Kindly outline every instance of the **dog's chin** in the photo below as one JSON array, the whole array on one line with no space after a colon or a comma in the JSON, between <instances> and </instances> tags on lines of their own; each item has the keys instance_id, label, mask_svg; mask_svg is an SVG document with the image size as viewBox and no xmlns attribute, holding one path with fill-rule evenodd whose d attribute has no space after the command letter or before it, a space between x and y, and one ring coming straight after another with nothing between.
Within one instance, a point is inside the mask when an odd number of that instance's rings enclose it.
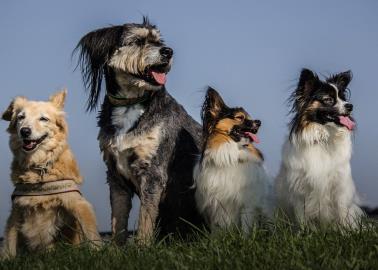
<instances>
[{"instance_id":1,"label":"dog's chin","mask_svg":"<svg viewBox=\"0 0 378 270\"><path fill-rule=\"evenodd\" d=\"M22 150L27 153L31 153L35 151L44 141L47 137L48 135L46 134L41 137L40 138L31 140L32 139L22 139Z\"/></svg>"}]
</instances>

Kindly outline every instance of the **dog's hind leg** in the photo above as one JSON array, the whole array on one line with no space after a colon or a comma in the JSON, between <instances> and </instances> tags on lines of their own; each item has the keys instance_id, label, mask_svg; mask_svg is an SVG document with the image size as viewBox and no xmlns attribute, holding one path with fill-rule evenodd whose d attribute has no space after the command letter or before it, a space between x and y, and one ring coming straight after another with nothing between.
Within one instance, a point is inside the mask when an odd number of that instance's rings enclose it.
<instances>
[{"instance_id":1,"label":"dog's hind leg","mask_svg":"<svg viewBox=\"0 0 378 270\"><path fill-rule=\"evenodd\" d=\"M3 248L2 253L1 255L7 257L12 257L16 256L17 252L18 234L18 224L19 216L16 209L12 209L10 217L8 219L5 231L4 240L4 244Z\"/></svg>"},{"instance_id":2,"label":"dog's hind leg","mask_svg":"<svg viewBox=\"0 0 378 270\"><path fill-rule=\"evenodd\" d=\"M111 221L112 231L113 236L117 244L121 245L125 244L128 236L128 224L129 214L132 207L132 198L133 194L131 190L127 187L121 187L111 178L110 178L108 173L108 181L110 188L111 213L112 217Z\"/></svg>"}]
</instances>

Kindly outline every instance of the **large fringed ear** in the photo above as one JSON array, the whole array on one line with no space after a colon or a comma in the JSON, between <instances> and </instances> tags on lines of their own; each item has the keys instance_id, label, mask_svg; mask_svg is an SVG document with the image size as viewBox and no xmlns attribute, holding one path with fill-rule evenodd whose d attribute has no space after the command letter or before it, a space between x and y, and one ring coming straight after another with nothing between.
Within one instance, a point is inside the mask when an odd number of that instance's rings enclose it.
<instances>
[{"instance_id":1,"label":"large fringed ear","mask_svg":"<svg viewBox=\"0 0 378 270\"><path fill-rule=\"evenodd\" d=\"M211 87L208 87L204 103L202 107L201 114L201 116L203 124L204 133L207 134L210 132L213 126L216 122L220 114L227 106L217 91Z\"/></svg>"},{"instance_id":2,"label":"large fringed ear","mask_svg":"<svg viewBox=\"0 0 378 270\"><path fill-rule=\"evenodd\" d=\"M339 90L344 91L345 91L353 77L352 73L349 69L348 71L342 72L332 76L327 79L327 82L335 84Z\"/></svg>"},{"instance_id":3,"label":"large fringed ear","mask_svg":"<svg viewBox=\"0 0 378 270\"><path fill-rule=\"evenodd\" d=\"M205 103L208 110L213 118L218 117L223 108L227 107L224 102L222 98L218 92L214 89L210 87L208 87L208 88L205 100L206 100Z\"/></svg>"},{"instance_id":4,"label":"large fringed ear","mask_svg":"<svg viewBox=\"0 0 378 270\"><path fill-rule=\"evenodd\" d=\"M67 93L67 89L64 89L52 95L49 99L49 100L54 106L60 110L62 110L64 108L65 100Z\"/></svg>"},{"instance_id":5,"label":"large fringed ear","mask_svg":"<svg viewBox=\"0 0 378 270\"><path fill-rule=\"evenodd\" d=\"M112 27L95 30L83 36L77 45L73 53L74 55L77 51L79 54L78 66L80 66L84 84L87 91L89 91L89 97L87 103L87 110L93 110L96 108L101 90L102 82L107 61L110 59L116 48L120 46L122 34L124 30L124 26L114 26Z\"/></svg>"},{"instance_id":6,"label":"large fringed ear","mask_svg":"<svg viewBox=\"0 0 378 270\"><path fill-rule=\"evenodd\" d=\"M304 68L301 72L296 90L292 93L289 99L289 100L292 104L292 107L291 112L294 112L299 110L303 107L306 102L306 101L311 95L311 93L319 87L321 82L320 81L316 73L315 73L308 69Z\"/></svg>"},{"instance_id":7,"label":"large fringed ear","mask_svg":"<svg viewBox=\"0 0 378 270\"><path fill-rule=\"evenodd\" d=\"M318 85L319 81L317 74L308 69L302 69L299 80L297 90L297 92L298 90L300 95L308 95L314 90L315 90Z\"/></svg>"}]
</instances>

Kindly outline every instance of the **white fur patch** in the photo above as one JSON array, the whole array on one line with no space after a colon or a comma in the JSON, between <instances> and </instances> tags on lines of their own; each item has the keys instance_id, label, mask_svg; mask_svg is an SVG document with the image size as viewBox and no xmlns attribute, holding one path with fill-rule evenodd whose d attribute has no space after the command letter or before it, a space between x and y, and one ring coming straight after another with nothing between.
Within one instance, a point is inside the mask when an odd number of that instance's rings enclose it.
<instances>
[{"instance_id":1,"label":"white fur patch","mask_svg":"<svg viewBox=\"0 0 378 270\"><path fill-rule=\"evenodd\" d=\"M255 220L257 214L262 211L266 215L270 216L270 208L268 205L268 197L271 181L260 161L256 160L250 152L248 161L245 159L248 152L244 149L240 149L238 144L234 142L229 142L222 145L215 150L209 149L205 150L204 156L201 164L197 163L194 169L194 177L196 185L196 192L195 196L198 209L205 217L212 229L219 227L226 227L232 224L241 226L246 232Z\"/></svg>"},{"instance_id":2,"label":"white fur patch","mask_svg":"<svg viewBox=\"0 0 378 270\"><path fill-rule=\"evenodd\" d=\"M329 85L330 85L334 88L336 92L336 96L337 98L335 106L339 112L340 114L344 114L347 113L345 106L348 102L344 101L341 98L340 100L339 94L339 90L336 85L330 83Z\"/></svg>"},{"instance_id":3,"label":"white fur patch","mask_svg":"<svg viewBox=\"0 0 378 270\"><path fill-rule=\"evenodd\" d=\"M138 104L136 104L129 107L117 107L113 109L111 120L113 125L117 127L117 134L126 134L135 124L139 119L142 114L144 113L144 109L142 105Z\"/></svg>"},{"instance_id":4,"label":"white fur patch","mask_svg":"<svg viewBox=\"0 0 378 270\"><path fill-rule=\"evenodd\" d=\"M289 215L301 222L305 222L315 219L323 223L335 222L344 225L357 226L363 211L357 206L358 200L355 187L351 173L350 161L352 149L351 136L351 132L342 127L339 127L334 124L321 125L312 123L310 127L305 129L302 133L294 134L291 141L288 139L284 145L282 155L283 158L280 171L276 181L276 191L280 204L279 206Z\"/></svg>"},{"instance_id":5,"label":"white fur patch","mask_svg":"<svg viewBox=\"0 0 378 270\"><path fill-rule=\"evenodd\" d=\"M148 163L155 154L160 143L160 139L162 134L161 126L157 125L141 134L137 134L130 130L137 122L144 112L143 105L137 104L130 107L119 107L114 109L112 115L112 124L116 126L116 134L109 140L107 148L107 152L112 153L116 161L117 168L123 176L133 181L133 176L130 170L128 159L132 153L137 154L140 159Z\"/></svg>"}]
</instances>

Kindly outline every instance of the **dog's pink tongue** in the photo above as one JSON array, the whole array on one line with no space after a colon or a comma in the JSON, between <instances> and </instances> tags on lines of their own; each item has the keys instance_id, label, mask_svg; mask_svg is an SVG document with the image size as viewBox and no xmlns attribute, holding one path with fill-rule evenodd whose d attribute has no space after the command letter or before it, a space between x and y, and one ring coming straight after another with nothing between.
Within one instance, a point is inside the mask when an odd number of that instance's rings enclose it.
<instances>
[{"instance_id":1,"label":"dog's pink tongue","mask_svg":"<svg viewBox=\"0 0 378 270\"><path fill-rule=\"evenodd\" d=\"M166 74L164 73L160 73L152 71L151 72L152 76L154 77L155 81L161 85L164 85L166 82Z\"/></svg>"},{"instance_id":2,"label":"dog's pink tongue","mask_svg":"<svg viewBox=\"0 0 378 270\"><path fill-rule=\"evenodd\" d=\"M260 143L260 141L257 135L250 132L245 132L245 135L250 138L253 142L258 143Z\"/></svg>"},{"instance_id":3,"label":"dog's pink tongue","mask_svg":"<svg viewBox=\"0 0 378 270\"><path fill-rule=\"evenodd\" d=\"M355 126L355 122L351 120L351 118L347 116L339 116L339 122L350 130L353 130Z\"/></svg>"},{"instance_id":4,"label":"dog's pink tongue","mask_svg":"<svg viewBox=\"0 0 378 270\"><path fill-rule=\"evenodd\" d=\"M35 146L36 142L32 141L30 141L26 143L25 142L24 147L27 149L31 149Z\"/></svg>"}]
</instances>

